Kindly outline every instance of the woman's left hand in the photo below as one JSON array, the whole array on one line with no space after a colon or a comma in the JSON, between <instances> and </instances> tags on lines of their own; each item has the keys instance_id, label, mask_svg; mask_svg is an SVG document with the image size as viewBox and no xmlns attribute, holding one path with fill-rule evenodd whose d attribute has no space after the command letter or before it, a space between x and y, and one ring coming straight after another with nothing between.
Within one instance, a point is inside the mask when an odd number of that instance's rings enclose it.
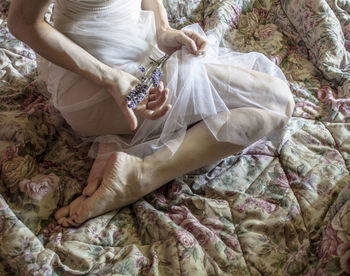
<instances>
[{"instance_id":1,"label":"woman's left hand","mask_svg":"<svg viewBox=\"0 0 350 276\"><path fill-rule=\"evenodd\" d=\"M189 52L197 56L205 54L208 43L204 38L197 33L193 31L187 30L178 30L170 28L163 31L159 31L157 34L158 45L161 50L168 54L171 54L177 50L181 49L182 46L185 45Z\"/></svg>"},{"instance_id":2,"label":"woman's left hand","mask_svg":"<svg viewBox=\"0 0 350 276\"><path fill-rule=\"evenodd\" d=\"M171 106L170 104L165 104L168 98L169 89L164 87L163 81L160 81L158 87L151 88L148 95L143 101L138 104L134 110L135 114L142 117L146 119L155 120L163 116L170 110Z\"/></svg>"}]
</instances>

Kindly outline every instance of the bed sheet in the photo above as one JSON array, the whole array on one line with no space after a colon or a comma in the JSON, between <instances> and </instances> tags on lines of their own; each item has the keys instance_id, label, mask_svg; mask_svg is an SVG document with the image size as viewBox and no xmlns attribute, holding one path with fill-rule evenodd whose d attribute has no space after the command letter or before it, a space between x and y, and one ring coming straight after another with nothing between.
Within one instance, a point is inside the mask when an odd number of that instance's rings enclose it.
<instances>
[{"instance_id":1,"label":"bed sheet","mask_svg":"<svg viewBox=\"0 0 350 276\"><path fill-rule=\"evenodd\" d=\"M87 157L88 145L78 146L81 142L69 129L62 118L49 103L41 83L35 80L37 63L35 53L8 32L6 18L10 0L0 2L0 170L0 275L254 275L350 275L350 57L350 6L347 0L163 0L172 27L179 28L197 21L206 31L225 39L224 46L243 52L257 51L263 53L281 67L289 82L296 104L292 119L284 130L284 137L279 147L273 147L269 138L263 139L237 154L176 179L131 205L90 220L78 228L57 229L52 216L57 207L68 203L79 194L84 186L92 160Z\"/></svg>"}]
</instances>

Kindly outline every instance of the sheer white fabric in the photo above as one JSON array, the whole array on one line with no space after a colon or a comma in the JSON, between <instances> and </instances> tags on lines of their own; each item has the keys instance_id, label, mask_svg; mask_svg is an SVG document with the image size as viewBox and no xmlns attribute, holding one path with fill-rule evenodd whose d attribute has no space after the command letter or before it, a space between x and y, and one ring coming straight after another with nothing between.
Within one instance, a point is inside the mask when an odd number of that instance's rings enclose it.
<instances>
[{"instance_id":1,"label":"sheer white fabric","mask_svg":"<svg viewBox=\"0 0 350 276\"><path fill-rule=\"evenodd\" d=\"M82 82L89 82L76 74L48 62L42 63L41 68L54 104L64 117L79 134L97 142L109 142L118 144L118 149L142 157L147 155L162 147L166 146L171 154L177 150L183 139L188 126L198 121L203 120L217 140L247 146L261 138L261 130L249 126L249 122L229 123L231 108L257 108L269 115L272 121L261 120L262 114L254 111L246 120L261 121L261 128L270 127L270 123L276 126L283 126L290 119L293 100L284 76L280 69L263 55L255 52L246 54L234 52L221 47L205 34L197 23L185 28L198 32L210 42L206 56L196 57L189 53L185 47L171 55L164 67L162 80L170 92L168 102L173 106L167 115L157 120L144 120L134 134L125 136L114 132L112 124L120 124L120 120L126 120L119 114L113 115L117 108L109 94L102 89ZM157 48L154 18L153 12L141 10L141 0L88 0L84 1L72 0L56 0L54 12L54 24L56 28L85 49L102 62L121 69L139 77L138 68L141 64L147 64L149 56L157 58L165 54ZM61 100L67 92L71 93L73 86L78 87L74 93L80 93L83 100L73 103ZM86 114L99 114L89 120ZM95 157L93 149L90 154ZM80 87L91 87L84 90ZM279 129L273 133L280 133Z\"/></svg>"}]
</instances>

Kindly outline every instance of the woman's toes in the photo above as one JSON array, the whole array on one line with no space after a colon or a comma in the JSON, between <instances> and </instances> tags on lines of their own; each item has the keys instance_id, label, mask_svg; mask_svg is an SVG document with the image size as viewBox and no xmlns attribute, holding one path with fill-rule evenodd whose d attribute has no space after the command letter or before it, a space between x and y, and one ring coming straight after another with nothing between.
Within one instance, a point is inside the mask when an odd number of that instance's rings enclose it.
<instances>
[{"instance_id":1,"label":"woman's toes","mask_svg":"<svg viewBox=\"0 0 350 276\"><path fill-rule=\"evenodd\" d=\"M68 205L66 206L65 206L56 211L54 216L57 221L63 217L67 217L69 214L69 205Z\"/></svg>"},{"instance_id":2,"label":"woman's toes","mask_svg":"<svg viewBox=\"0 0 350 276\"><path fill-rule=\"evenodd\" d=\"M70 226L67 220L67 217L63 217L59 219L58 219L57 223L64 227L69 227Z\"/></svg>"},{"instance_id":3,"label":"woman's toes","mask_svg":"<svg viewBox=\"0 0 350 276\"><path fill-rule=\"evenodd\" d=\"M100 215L115 209L123 207L137 200L145 194L139 182L142 160L122 152L110 155L105 166L103 181L91 181L84 190L83 195L82 195L71 202L69 206L66 206L60 209L56 212L55 217L58 221L58 223L65 227L77 227L82 223L89 219Z\"/></svg>"},{"instance_id":4,"label":"woman's toes","mask_svg":"<svg viewBox=\"0 0 350 276\"><path fill-rule=\"evenodd\" d=\"M75 213L74 215L68 218L67 221L70 225L71 226L77 227L80 226L81 223L76 221L77 220L77 216Z\"/></svg>"},{"instance_id":5,"label":"woman's toes","mask_svg":"<svg viewBox=\"0 0 350 276\"><path fill-rule=\"evenodd\" d=\"M82 193L85 196L91 196L96 190L99 186L101 182L102 179L100 178L96 178L92 181L88 182L87 186L84 189Z\"/></svg>"},{"instance_id":6,"label":"woman's toes","mask_svg":"<svg viewBox=\"0 0 350 276\"><path fill-rule=\"evenodd\" d=\"M81 195L70 203L70 204L59 209L55 214L55 218L60 225L67 227L70 225L70 221L68 221L68 219L81 210L82 205L86 198L88 198L82 195Z\"/></svg>"}]
</instances>

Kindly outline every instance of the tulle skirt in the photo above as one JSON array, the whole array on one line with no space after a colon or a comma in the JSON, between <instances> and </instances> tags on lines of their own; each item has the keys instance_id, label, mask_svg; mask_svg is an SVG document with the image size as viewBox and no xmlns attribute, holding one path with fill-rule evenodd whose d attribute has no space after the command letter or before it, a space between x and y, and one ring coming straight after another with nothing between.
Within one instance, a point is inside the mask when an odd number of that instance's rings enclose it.
<instances>
[{"instance_id":1,"label":"tulle skirt","mask_svg":"<svg viewBox=\"0 0 350 276\"><path fill-rule=\"evenodd\" d=\"M164 65L161 79L169 90L169 97L167 102L173 106L166 115L156 120L140 120L138 129L134 132L129 132L127 122L110 95L102 88L76 74L42 59L40 67L40 77L45 80L53 103L73 129L84 139L91 141L115 144L118 150L142 157L162 148L167 147L170 156L179 148L190 125L202 120L217 140L244 146L248 146L266 135L278 135L291 117L294 105L294 101L283 73L273 62L260 53L239 53L223 47L209 34L205 34L197 23L184 28L197 32L209 41L209 46L205 56L195 57L185 47L173 53ZM133 16L126 17L127 11L117 17L99 16L92 21L82 17L69 16L58 7L56 11L55 27L104 63L128 72L136 77L140 77L138 67L148 63L149 57L158 58L164 54L157 46L153 12L140 10ZM232 116L231 109L243 110L241 116ZM96 157L96 147L92 147L90 153L92 157Z\"/></svg>"}]
</instances>

